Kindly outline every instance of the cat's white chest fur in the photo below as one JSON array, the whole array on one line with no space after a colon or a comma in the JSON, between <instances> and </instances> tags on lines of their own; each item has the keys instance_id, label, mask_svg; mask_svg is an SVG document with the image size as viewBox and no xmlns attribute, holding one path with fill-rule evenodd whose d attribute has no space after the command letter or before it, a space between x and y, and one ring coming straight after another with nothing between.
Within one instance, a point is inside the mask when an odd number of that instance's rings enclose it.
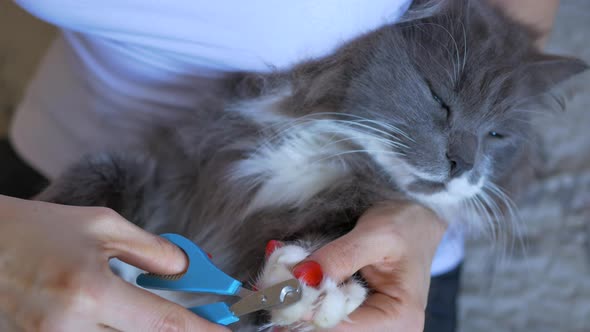
<instances>
[{"instance_id":1,"label":"cat's white chest fur","mask_svg":"<svg viewBox=\"0 0 590 332\"><path fill-rule=\"evenodd\" d=\"M277 142L262 145L259 149L248 158L240 161L235 166L232 174L233 180L246 181L259 187L248 208L247 212L252 212L261 208L279 206L301 206L318 193L331 186L349 173L349 167L337 157L343 150L338 138L331 137L321 132L326 130L325 126L311 124L301 130L294 130L286 134Z\"/></svg>"}]
</instances>

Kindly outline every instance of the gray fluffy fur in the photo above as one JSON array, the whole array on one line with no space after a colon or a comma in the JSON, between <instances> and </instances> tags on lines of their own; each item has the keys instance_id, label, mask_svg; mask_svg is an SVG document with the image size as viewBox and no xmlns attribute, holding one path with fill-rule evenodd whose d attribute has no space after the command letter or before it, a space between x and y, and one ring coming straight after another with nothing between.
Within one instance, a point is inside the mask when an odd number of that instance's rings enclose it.
<instances>
[{"instance_id":1,"label":"gray fluffy fur","mask_svg":"<svg viewBox=\"0 0 590 332\"><path fill-rule=\"evenodd\" d=\"M472 165L490 173L490 180L507 188L517 180L518 170L526 169L530 163L530 154L535 142L529 134L529 113L521 110L543 108L534 102L555 84L585 69L587 65L575 59L540 54L533 46L534 33L510 20L481 1L455 1L437 7L434 15L384 27L354 40L327 57L303 63L288 71L268 74L240 73L228 75L225 93L202 102L191 116L174 120L155 129L144 138L146 145L139 150L116 152L88 158L68 170L41 195L41 199L64 204L110 207L132 222L154 233L174 232L186 235L212 254L219 266L234 277L247 281L255 277L264 261L264 246L269 239L293 240L321 234L323 242L335 238L352 228L358 218L368 207L382 201L413 199L365 153L351 153L341 158L351 171L347 176L303 204L268 207L246 214L245 210L261 184L231 177L230 172L235 163L248 157L262 145L280 139L280 123L256 122L258 114L248 115L227 110L238 102L276 93L282 87L291 86L293 93L281 100L278 115L292 119L349 119L348 115L363 117L403 130L411 139L392 131L388 132L406 146L399 151L406 162L425 171L441 174L449 171L448 149L452 145L459 158L467 159L476 152L492 161L490 166ZM490 140L486 135L491 130L501 131L506 137L502 142ZM444 107L432 98L431 88L444 101Z\"/></svg>"}]
</instances>

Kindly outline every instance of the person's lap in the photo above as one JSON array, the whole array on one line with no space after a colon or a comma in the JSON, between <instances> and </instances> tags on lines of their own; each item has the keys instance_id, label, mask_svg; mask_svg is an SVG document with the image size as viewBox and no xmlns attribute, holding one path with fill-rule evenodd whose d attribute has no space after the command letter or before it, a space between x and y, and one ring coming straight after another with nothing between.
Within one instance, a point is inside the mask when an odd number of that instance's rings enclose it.
<instances>
[{"instance_id":1,"label":"person's lap","mask_svg":"<svg viewBox=\"0 0 590 332\"><path fill-rule=\"evenodd\" d=\"M426 314L425 332L452 332L456 330L456 319L457 307L456 302L459 286L460 270L460 266L453 270L444 274L431 279L431 283ZM18 155L5 137L0 140L0 172L0 194L24 199L32 197L38 193L48 184L48 180L42 175L32 168L23 160Z\"/></svg>"}]
</instances>

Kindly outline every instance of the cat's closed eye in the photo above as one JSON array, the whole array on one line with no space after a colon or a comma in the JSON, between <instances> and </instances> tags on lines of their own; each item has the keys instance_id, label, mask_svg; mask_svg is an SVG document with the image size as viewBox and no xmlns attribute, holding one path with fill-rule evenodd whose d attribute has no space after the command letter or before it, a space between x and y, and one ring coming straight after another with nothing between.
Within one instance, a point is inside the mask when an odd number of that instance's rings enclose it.
<instances>
[{"instance_id":1,"label":"cat's closed eye","mask_svg":"<svg viewBox=\"0 0 590 332\"><path fill-rule=\"evenodd\" d=\"M434 99L446 113L447 118L451 117L450 116L450 109L448 105L431 89L432 98Z\"/></svg>"}]
</instances>

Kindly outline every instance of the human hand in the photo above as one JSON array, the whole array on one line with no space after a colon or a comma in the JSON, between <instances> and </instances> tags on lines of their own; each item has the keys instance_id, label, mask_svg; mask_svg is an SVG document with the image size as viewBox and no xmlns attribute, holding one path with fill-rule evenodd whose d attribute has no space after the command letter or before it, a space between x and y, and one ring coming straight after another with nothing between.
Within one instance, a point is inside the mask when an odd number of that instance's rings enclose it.
<instances>
[{"instance_id":1,"label":"human hand","mask_svg":"<svg viewBox=\"0 0 590 332\"><path fill-rule=\"evenodd\" d=\"M184 308L125 282L112 273L108 264L109 258L116 257L123 261L143 269L162 274L173 274L182 272L186 266L186 258L182 251L164 239L146 232L121 217L110 209L93 207L75 207L16 199L0 195L0 330L51 331L105 331L112 330L135 331L185 331L192 330L227 331L226 328L207 322Z\"/></svg>"},{"instance_id":2,"label":"human hand","mask_svg":"<svg viewBox=\"0 0 590 332\"><path fill-rule=\"evenodd\" d=\"M494 5L501 9L506 14L514 19L518 22L533 29L536 34L536 47L542 49L546 43L552 30L559 5L559 0L488 0Z\"/></svg>"},{"instance_id":3,"label":"human hand","mask_svg":"<svg viewBox=\"0 0 590 332\"><path fill-rule=\"evenodd\" d=\"M391 203L393 204L376 206L365 213L351 232L331 242L315 252L304 261L317 261L322 268L324 275L338 281L343 281L359 270L373 292L360 307L350 315L351 322L342 323L330 331L423 331L425 311L430 281L430 267L437 247L445 231L445 225L430 211L417 205L408 203Z\"/></svg>"}]
</instances>

